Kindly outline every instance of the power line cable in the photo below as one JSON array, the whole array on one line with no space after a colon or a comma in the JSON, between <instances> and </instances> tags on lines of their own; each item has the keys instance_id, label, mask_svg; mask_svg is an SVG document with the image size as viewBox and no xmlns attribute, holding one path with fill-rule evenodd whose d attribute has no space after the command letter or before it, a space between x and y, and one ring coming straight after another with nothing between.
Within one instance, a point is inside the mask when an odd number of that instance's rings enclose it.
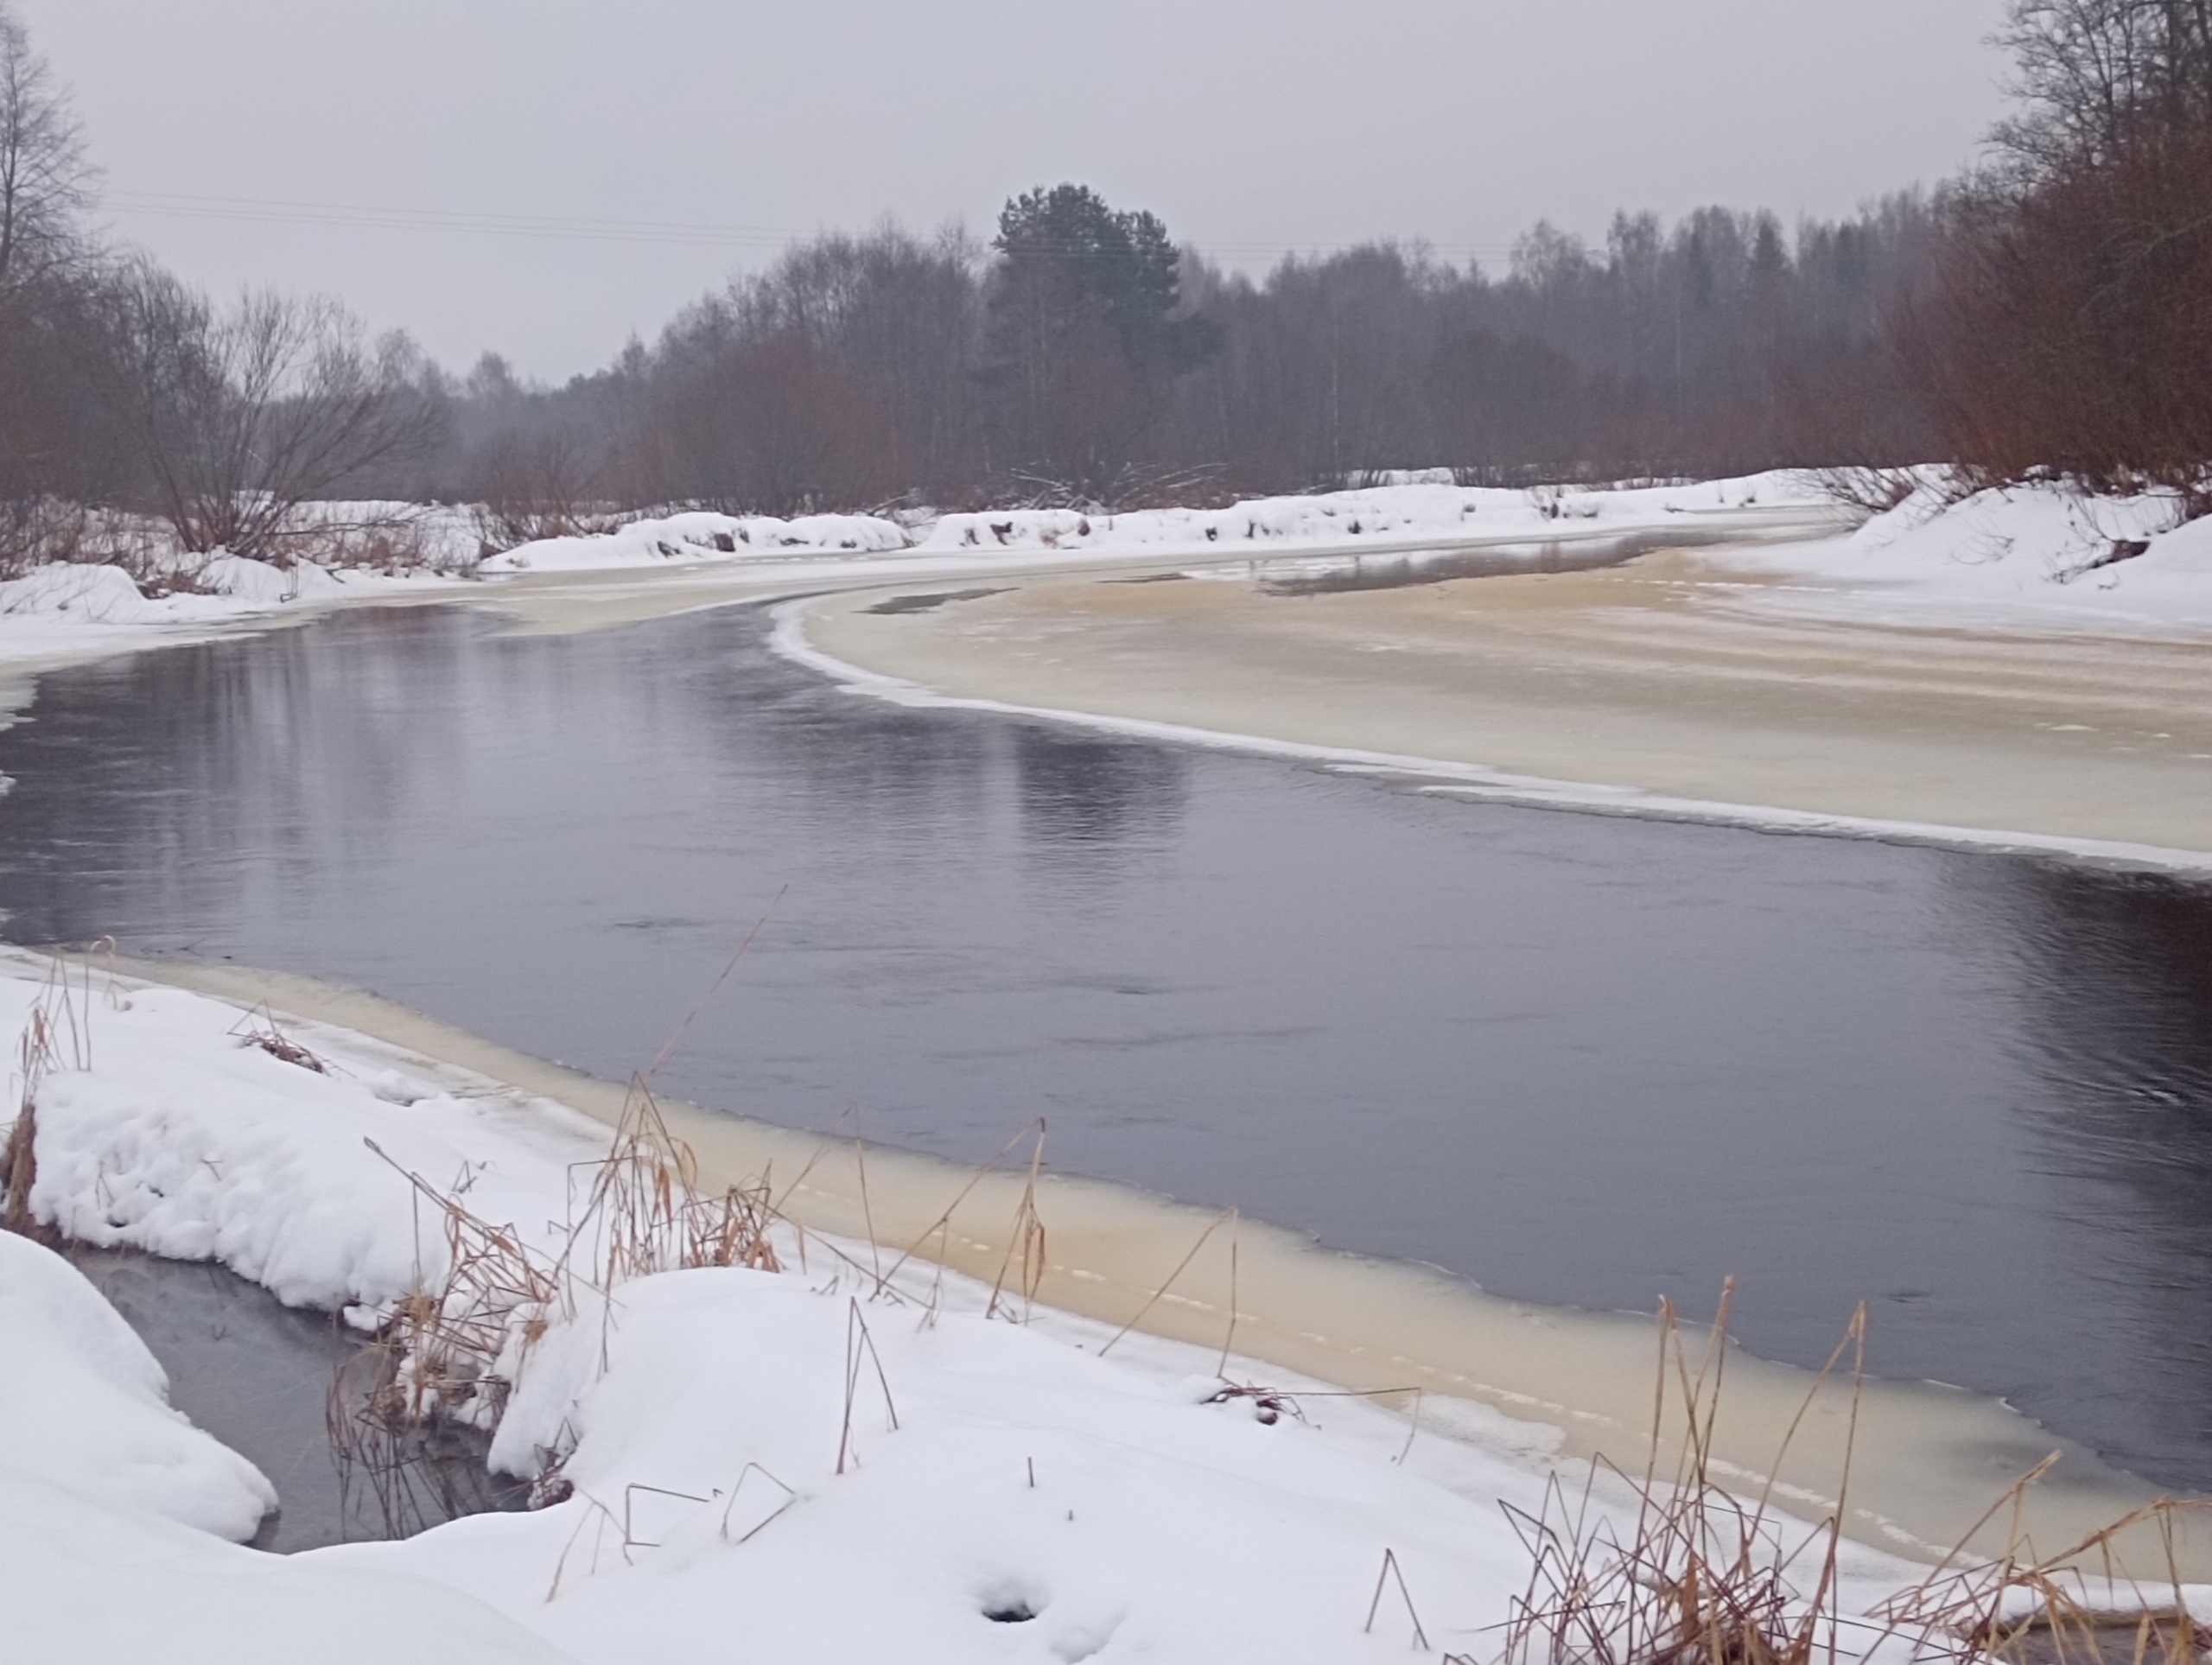
<instances>
[{"instance_id":1,"label":"power line cable","mask_svg":"<svg viewBox=\"0 0 2212 1665\"><path fill-rule=\"evenodd\" d=\"M786 247L818 234L783 228L321 203L283 200L124 190L105 192L104 206L126 216L314 226L325 228L452 233L681 246ZM1380 238L1330 248L1302 247L1284 244L1215 243L1201 245L1201 252L1211 256L1268 257L1311 257L1391 240ZM1442 256L1497 258L1511 251L1497 245L1449 245L1408 238L1404 245ZM1046 256L1086 252L1083 246L1027 240L1023 251Z\"/></svg>"}]
</instances>

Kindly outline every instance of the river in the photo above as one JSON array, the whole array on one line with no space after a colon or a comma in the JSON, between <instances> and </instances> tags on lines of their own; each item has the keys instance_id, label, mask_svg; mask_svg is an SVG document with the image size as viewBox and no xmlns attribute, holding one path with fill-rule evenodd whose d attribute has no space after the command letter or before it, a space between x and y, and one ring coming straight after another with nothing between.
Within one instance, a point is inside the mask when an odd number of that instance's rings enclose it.
<instances>
[{"instance_id":1,"label":"river","mask_svg":"<svg viewBox=\"0 0 2212 1665\"><path fill-rule=\"evenodd\" d=\"M1055 1166L1245 1211L1347 1249L1440 1265L1507 1296L1643 1312L1665 1290L1696 1313L1736 1274L1735 1333L1770 1357L1818 1364L1861 1297L1872 1302L1872 1369L1992 1393L2158 1484L2212 1490L2212 891L2177 880L2006 856L1456 801L1287 761L1121 740L982 713L902 710L849 696L768 653L762 613L735 607L580 635L512 635L484 613L415 607L340 614L309 626L49 673L27 719L0 734L0 898L9 937L265 966L359 985L512 1046L618 1079L647 1061L764 913L759 941L661 1077L696 1103L975 1160L1042 1115Z\"/></svg>"}]
</instances>

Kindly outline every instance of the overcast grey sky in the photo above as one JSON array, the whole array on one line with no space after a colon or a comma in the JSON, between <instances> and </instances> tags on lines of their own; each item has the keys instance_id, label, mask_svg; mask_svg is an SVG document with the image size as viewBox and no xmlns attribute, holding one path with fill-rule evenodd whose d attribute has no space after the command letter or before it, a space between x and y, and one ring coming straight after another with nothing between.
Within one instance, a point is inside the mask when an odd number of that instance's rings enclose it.
<instances>
[{"instance_id":1,"label":"overcast grey sky","mask_svg":"<svg viewBox=\"0 0 2212 1665\"><path fill-rule=\"evenodd\" d=\"M1245 267L1380 236L1427 239L1446 257L1500 265L1516 234L1540 217L1594 237L1620 205L1675 214L1707 201L1823 215L1956 168L1999 111L2005 64L1985 43L2004 0L18 0L17 10L75 95L107 175L109 222L196 280L226 289L249 280L339 293L379 327L403 323L456 368L492 346L548 378L594 366L734 268L760 264L788 237L893 216L922 230L957 218L984 234L1008 194L1068 178L1164 216L1173 233ZM616 238L542 237L474 229L499 215L679 227Z\"/></svg>"}]
</instances>

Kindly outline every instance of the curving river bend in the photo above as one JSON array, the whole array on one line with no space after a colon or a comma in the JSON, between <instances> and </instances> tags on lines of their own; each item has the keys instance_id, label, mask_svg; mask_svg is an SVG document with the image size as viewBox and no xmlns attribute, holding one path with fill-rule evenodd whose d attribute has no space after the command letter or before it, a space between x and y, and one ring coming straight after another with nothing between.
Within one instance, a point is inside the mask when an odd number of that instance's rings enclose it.
<instances>
[{"instance_id":1,"label":"curving river bend","mask_svg":"<svg viewBox=\"0 0 2212 1665\"><path fill-rule=\"evenodd\" d=\"M1664 1290L1697 1313L1737 1274L1736 1332L1758 1352L1817 1364L1859 1298L1872 1301L1872 1369L1992 1392L2158 1484L2212 1490L2212 889L2018 858L1458 802L1272 759L1179 750L976 714L901 710L850 697L767 653L761 613L732 608L579 636L512 636L484 614L437 607L377 612L47 675L27 720L0 734L0 905L16 942L118 941L128 952L223 959L351 982L516 1047L619 1079L648 1058L780 891L758 944L662 1077L693 1102L975 1160L1043 1114L1056 1166L1245 1210L1350 1249L1434 1262L1516 1298L1643 1311Z\"/></svg>"}]
</instances>

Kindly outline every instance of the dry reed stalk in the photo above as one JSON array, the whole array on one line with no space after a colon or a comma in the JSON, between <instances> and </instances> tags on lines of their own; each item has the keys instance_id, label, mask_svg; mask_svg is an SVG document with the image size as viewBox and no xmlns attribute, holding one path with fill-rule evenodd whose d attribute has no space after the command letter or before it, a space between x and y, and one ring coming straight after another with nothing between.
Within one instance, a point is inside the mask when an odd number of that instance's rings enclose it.
<instances>
[{"instance_id":1,"label":"dry reed stalk","mask_svg":"<svg viewBox=\"0 0 2212 1665\"><path fill-rule=\"evenodd\" d=\"M1380 1609L1387 1582L1394 1578L1412 1625L1412 1647L1414 1651L1427 1652L1430 1645L1415 1609L1402 1569L1392 1549L1386 1547L1363 1634L1371 1634Z\"/></svg>"},{"instance_id":2,"label":"dry reed stalk","mask_svg":"<svg viewBox=\"0 0 2212 1665\"><path fill-rule=\"evenodd\" d=\"M2212 1659L2212 1628L2193 1617L2185 1598L2174 1541L2177 1524L2188 1513L2212 1509L2212 1500L2157 1499L2053 1555L2036 1557L2019 1528L2024 1493L2058 1460L2056 1452L2005 1491L1928 1579L1885 1605L1881 1615L1895 1630L1913 1636L1916 1654L1955 1660L1983 1659L2014 1665L2201 1665ZM2155 1522L2165 1560L2164 1578L2149 1587L2123 1570L2117 1550L2120 1535ZM2011 1523L2005 1553L1991 1561L1964 1565L1964 1546L2009 1506Z\"/></svg>"},{"instance_id":3,"label":"dry reed stalk","mask_svg":"<svg viewBox=\"0 0 2212 1665\"><path fill-rule=\"evenodd\" d=\"M280 1060L321 1075L331 1073L327 1063L304 1045L286 1035L266 1003L245 1014L228 1033L245 1045L257 1048Z\"/></svg>"},{"instance_id":4,"label":"dry reed stalk","mask_svg":"<svg viewBox=\"0 0 2212 1665\"><path fill-rule=\"evenodd\" d=\"M1232 1206L1208 1224L1168 1276L1147 1298L1136 1312L1098 1351L1102 1357L1131 1332L1192 1263L1205 1243L1223 1224L1236 1222L1239 1217L1239 1211ZM1232 1301L1230 1318L1232 1334L1235 1315Z\"/></svg>"},{"instance_id":5,"label":"dry reed stalk","mask_svg":"<svg viewBox=\"0 0 2212 1665\"><path fill-rule=\"evenodd\" d=\"M67 1045L67 1065L82 1072L92 1067L91 969L86 966L85 1017L80 1023L66 960L53 960L46 983L31 1008L17 1043L15 1078L16 1109L0 1148L0 1229L41 1242L50 1242L55 1235L37 1219L32 1200L37 1176L37 1096L48 1076L64 1066Z\"/></svg>"},{"instance_id":6,"label":"dry reed stalk","mask_svg":"<svg viewBox=\"0 0 2212 1665\"><path fill-rule=\"evenodd\" d=\"M1713 1482L1713 1440L1726 1356L1726 1328L1732 1286L1729 1287L1694 1372L1672 1303L1663 1303L1651 1452L1642 1484L1629 1481L1638 1499L1636 1516L1625 1536L1591 1507L1601 1463L1594 1462L1580 1498L1572 1502L1555 1476L1537 1516L1507 1509L1531 1555L1530 1581L1504 1627L1503 1665L1808 1665L1822 1654L1835 1660L1840 1619L1835 1606L1840 1507L1795 1545L1786 1543L1763 1497L1751 1508ZM1853 1353L1853 1428L1863 1380L1864 1306L1807 1395L1774 1460L1777 1472L1811 1404L1847 1352ZM1684 1433L1672 1478L1662 1481L1658 1470L1666 1437L1670 1383L1681 1393ZM1791 1573L1817 1549L1819 1569L1809 1596L1796 1589Z\"/></svg>"},{"instance_id":7,"label":"dry reed stalk","mask_svg":"<svg viewBox=\"0 0 2212 1665\"><path fill-rule=\"evenodd\" d=\"M1024 1190L1019 1201L1007 1251L995 1281L986 1310L986 1318L998 1317L1008 1274L1014 1270L1016 1255L1020 1257L1019 1286L1024 1308L1020 1322L1027 1323L1033 1313L1034 1298L1046 1270L1047 1235L1036 1205L1036 1193L1045 1147L1046 1125L1041 1117L1036 1124L1036 1136Z\"/></svg>"},{"instance_id":8,"label":"dry reed stalk","mask_svg":"<svg viewBox=\"0 0 2212 1665\"><path fill-rule=\"evenodd\" d=\"M856 1297L849 1298L841 1434L835 1471L837 1475L845 1474L849 1460L855 1467L860 1460L852 1439L852 1420L856 1401L863 1353L874 1368L886 1407L890 1431L897 1431L899 1424L887 1373Z\"/></svg>"}]
</instances>

